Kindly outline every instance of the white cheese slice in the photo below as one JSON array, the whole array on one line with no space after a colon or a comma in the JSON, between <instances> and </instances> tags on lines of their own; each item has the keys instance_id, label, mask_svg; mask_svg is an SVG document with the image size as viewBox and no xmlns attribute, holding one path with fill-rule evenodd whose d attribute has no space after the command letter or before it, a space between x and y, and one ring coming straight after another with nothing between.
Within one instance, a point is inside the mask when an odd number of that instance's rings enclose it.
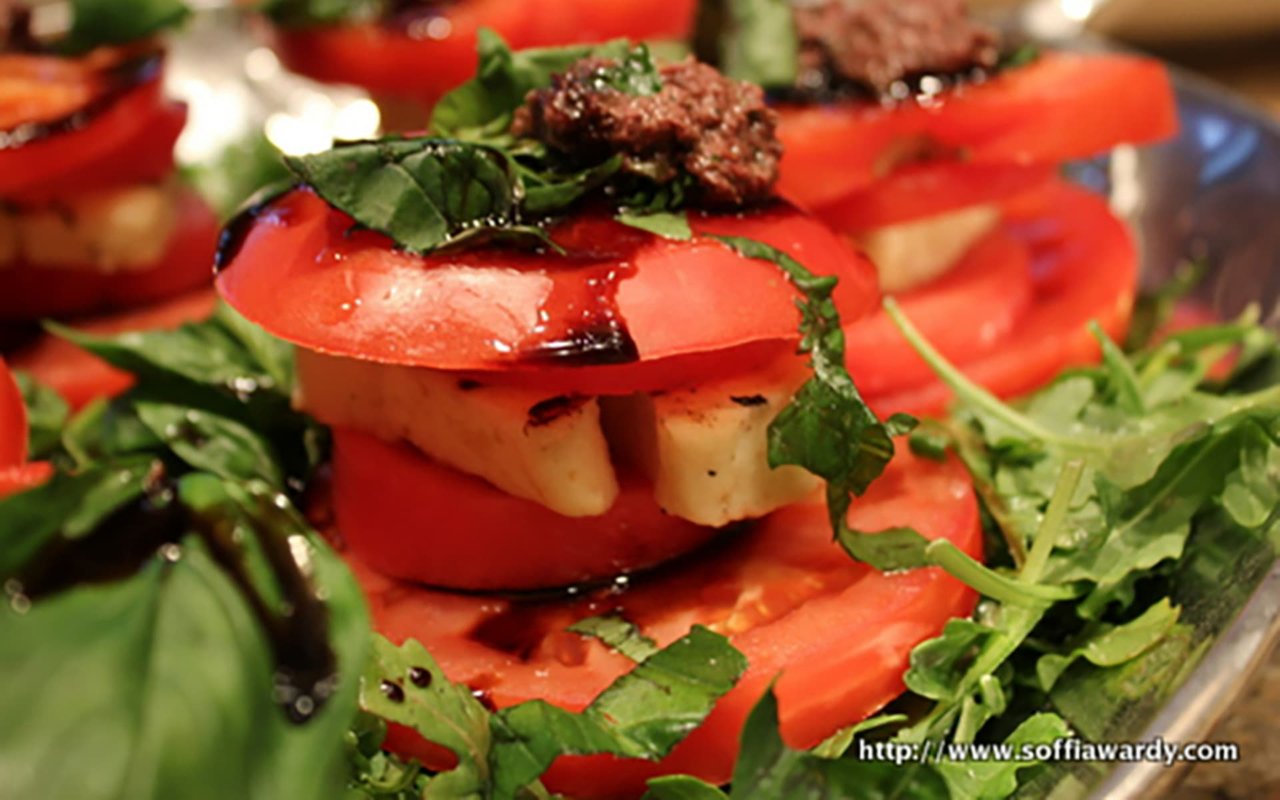
<instances>
[{"instance_id":1,"label":"white cheese slice","mask_svg":"<svg viewBox=\"0 0 1280 800\"><path fill-rule=\"evenodd\" d=\"M294 403L326 424L356 428L389 440L406 440L438 462L484 479L505 492L537 502L558 513L571 517L601 515L613 505L619 489L601 426L599 406L595 399L562 397L531 389L477 385L460 381L456 375L429 369L379 364L297 350L298 394Z\"/></svg>"},{"instance_id":2,"label":"white cheese slice","mask_svg":"<svg viewBox=\"0 0 1280 800\"><path fill-rule=\"evenodd\" d=\"M740 520L756 518L805 497L820 485L820 480L798 467L769 468L767 456L767 428L806 378L803 361L790 356L764 371L680 390L661 393L602 398L606 432L618 458L639 466L654 484L655 500L669 513L699 524L718 527Z\"/></svg>"},{"instance_id":3,"label":"white cheese slice","mask_svg":"<svg viewBox=\"0 0 1280 800\"><path fill-rule=\"evenodd\" d=\"M155 265L164 253L177 223L176 183L156 185L137 185L119 189L90 192L40 207L0 209L0 269L20 262L27 266L56 269L79 269L105 273L142 269Z\"/></svg>"},{"instance_id":4,"label":"white cheese slice","mask_svg":"<svg viewBox=\"0 0 1280 800\"><path fill-rule=\"evenodd\" d=\"M877 267L882 290L886 293L898 293L934 280L952 268L969 249L999 224L1001 212L993 205L979 205L909 222L876 229L858 235L857 240L862 249Z\"/></svg>"}]
</instances>

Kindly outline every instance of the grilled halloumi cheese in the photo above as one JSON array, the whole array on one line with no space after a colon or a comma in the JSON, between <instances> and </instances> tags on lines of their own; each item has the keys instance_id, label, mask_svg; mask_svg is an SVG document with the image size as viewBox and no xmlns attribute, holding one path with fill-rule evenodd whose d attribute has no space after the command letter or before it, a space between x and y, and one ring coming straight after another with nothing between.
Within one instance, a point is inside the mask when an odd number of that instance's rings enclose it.
<instances>
[{"instance_id":1,"label":"grilled halloumi cheese","mask_svg":"<svg viewBox=\"0 0 1280 800\"><path fill-rule=\"evenodd\" d=\"M155 265L164 254L177 223L177 183L166 183L92 192L38 207L0 208L0 269L20 264L26 267L87 270L108 273L141 269Z\"/></svg>"},{"instance_id":2,"label":"grilled halloumi cheese","mask_svg":"<svg viewBox=\"0 0 1280 800\"><path fill-rule=\"evenodd\" d=\"M998 208L990 205L977 205L939 215L871 230L855 237L861 248L877 267L882 290L886 293L898 293L926 283L944 274L957 264L965 253L999 224L1001 216Z\"/></svg>"}]
</instances>

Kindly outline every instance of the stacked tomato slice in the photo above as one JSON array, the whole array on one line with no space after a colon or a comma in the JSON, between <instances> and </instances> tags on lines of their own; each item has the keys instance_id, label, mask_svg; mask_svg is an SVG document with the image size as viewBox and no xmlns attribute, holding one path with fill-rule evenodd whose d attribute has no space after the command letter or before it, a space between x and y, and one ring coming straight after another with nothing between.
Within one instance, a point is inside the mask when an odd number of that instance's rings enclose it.
<instances>
[{"instance_id":1,"label":"stacked tomato slice","mask_svg":"<svg viewBox=\"0 0 1280 800\"><path fill-rule=\"evenodd\" d=\"M172 183L175 144L187 119L186 107L165 98L162 84L164 56L153 44L124 48L102 48L82 57L20 52L0 54L0 197L7 206L0 221L0 322L12 325L52 317L73 318L90 329L120 331L181 322L208 311L211 295L169 302L208 284L218 233L217 216L193 190ZM13 356L22 368L36 372L75 405L128 384L125 376L73 348L42 339ZM144 254L126 261L98 243L108 241L115 250L139 249ZM147 232L124 242L119 226ZM121 310L148 306L140 317L121 316ZM110 315L86 321L85 314Z\"/></svg>"},{"instance_id":2,"label":"stacked tomato slice","mask_svg":"<svg viewBox=\"0 0 1280 800\"><path fill-rule=\"evenodd\" d=\"M407 12L398 19L307 27L281 27L273 31L273 44L286 66L323 82L355 84L378 94L430 106L446 93L472 77L477 66L476 41L480 28L492 29L515 49L601 42L624 36L633 40L684 39L690 27L696 0L671 0L658 9L643 0L463 0L457 3L438 5L424 2L422 10ZM421 118L412 127L421 127Z\"/></svg>"},{"instance_id":3,"label":"stacked tomato slice","mask_svg":"<svg viewBox=\"0 0 1280 800\"><path fill-rule=\"evenodd\" d=\"M904 291L898 299L908 314L945 353L967 373L1006 397L1031 388L1066 366L1097 355L1085 325L1094 318L1113 336L1126 326L1136 280L1136 252L1124 227L1111 216L1102 200L1060 183L1056 176L1062 161L1104 153L1119 144L1159 141L1176 131L1176 110L1166 71L1155 61L1127 56L1045 53L1029 65L1011 68L983 83L964 85L930 98L894 105L859 103L783 108L781 136L786 146L780 190L843 233L854 236L981 205L997 206L1004 220L943 276ZM948 395L880 315L849 326L850 367L861 388L881 411L937 412L944 406Z\"/></svg>"},{"instance_id":4,"label":"stacked tomato slice","mask_svg":"<svg viewBox=\"0 0 1280 800\"><path fill-rule=\"evenodd\" d=\"M91 192L158 183L173 174L173 148L186 120L186 107L166 100L162 90L163 55L145 48L140 50L98 50L82 58L20 53L0 54L0 197L20 212L63 207L67 202ZM71 263L37 267L24 263L6 263L0 271L0 321L100 311L161 300L208 282L208 259L217 236L217 220L207 205L187 189L179 194L176 220L163 254L153 264L107 272L88 264Z\"/></svg>"}]
</instances>

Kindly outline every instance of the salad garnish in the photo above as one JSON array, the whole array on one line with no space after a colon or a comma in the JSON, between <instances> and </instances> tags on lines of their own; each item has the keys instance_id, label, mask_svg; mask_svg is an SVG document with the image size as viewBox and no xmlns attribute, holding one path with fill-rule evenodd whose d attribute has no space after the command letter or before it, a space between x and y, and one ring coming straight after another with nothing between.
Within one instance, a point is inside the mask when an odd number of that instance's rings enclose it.
<instances>
[{"instance_id":1,"label":"salad garnish","mask_svg":"<svg viewBox=\"0 0 1280 800\"><path fill-rule=\"evenodd\" d=\"M190 10L182 0L70 0L70 26L65 34L52 41L37 40L30 30L30 10L23 7L6 5L0 12L8 24L0 27L0 51L35 52L50 52L70 56L83 55L100 47L128 45L151 38L181 24L190 15Z\"/></svg>"}]
</instances>

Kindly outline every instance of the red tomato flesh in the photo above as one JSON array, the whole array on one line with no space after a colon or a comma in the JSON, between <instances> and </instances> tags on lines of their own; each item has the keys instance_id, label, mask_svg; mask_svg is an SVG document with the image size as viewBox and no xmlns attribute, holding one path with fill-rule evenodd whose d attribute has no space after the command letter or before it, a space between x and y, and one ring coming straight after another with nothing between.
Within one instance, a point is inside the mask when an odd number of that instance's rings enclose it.
<instances>
[{"instance_id":1,"label":"red tomato flesh","mask_svg":"<svg viewBox=\"0 0 1280 800\"><path fill-rule=\"evenodd\" d=\"M1177 129L1176 105L1166 69L1156 60L1120 55L1100 55L1050 52L1029 65L1009 70L984 83L960 88L927 103L886 106L869 103L782 107L779 134L785 148L779 192L805 208L821 208L865 189L900 167L925 161L960 161L973 165L1021 165L1052 164L1105 152L1120 143L1149 143L1172 135Z\"/></svg>"},{"instance_id":2,"label":"red tomato flesh","mask_svg":"<svg viewBox=\"0 0 1280 800\"><path fill-rule=\"evenodd\" d=\"M0 359L0 469L15 467L25 462L27 455L28 438L26 408L20 391L3 359Z\"/></svg>"},{"instance_id":3,"label":"red tomato flesh","mask_svg":"<svg viewBox=\"0 0 1280 800\"><path fill-rule=\"evenodd\" d=\"M14 367L29 373L39 382L57 391L74 410L99 397L113 397L124 392L134 384L133 375L117 369L67 341L56 336L45 334L29 345L15 352L11 360ZM78 330L95 335L113 335L133 331L174 329L183 324L201 321L212 313L217 296L210 288L201 290L143 308L75 321L70 325Z\"/></svg>"},{"instance_id":4,"label":"red tomato flesh","mask_svg":"<svg viewBox=\"0 0 1280 800\"><path fill-rule=\"evenodd\" d=\"M4 468L0 468L0 499L37 487L52 477L54 471L51 464L44 462L33 462L19 466Z\"/></svg>"},{"instance_id":5,"label":"red tomato flesh","mask_svg":"<svg viewBox=\"0 0 1280 800\"><path fill-rule=\"evenodd\" d=\"M178 221L165 253L153 267L105 274L86 267L59 269L31 266L20 263L0 269L0 321L23 321L45 317L95 313L131 307L163 300L211 283L213 258L219 235L220 223L211 208L192 190L184 190L178 199Z\"/></svg>"},{"instance_id":6,"label":"red tomato flesh","mask_svg":"<svg viewBox=\"0 0 1280 800\"><path fill-rule=\"evenodd\" d=\"M698 623L727 634L751 665L742 682L719 702L710 719L660 764L601 757L568 757L558 760L545 779L549 789L585 799L640 796L646 779L660 774L689 773L717 783L728 780L745 716L776 677L783 737L794 747L810 747L840 727L869 716L901 692L910 649L939 632L949 618L970 614L975 598L970 589L936 569L886 575L854 562L833 542L825 509L815 501L784 509L701 554L652 574L633 576L624 591L617 586L582 592L567 600L523 601L437 592L384 577L347 554L370 602L377 630L397 642L410 638L423 642L452 680L467 683L500 708L537 697L565 708L578 710L632 665L626 659L564 629L578 619L617 610L660 644L669 644ZM975 557L981 558L981 532L977 506L966 471L956 460L943 463L919 460L903 450L886 473L850 511L850 523L867 531L909 525L931 538L947 538ZM394 729L387 746L403 754L428 757L438 753L413 734Z\"/></svg>"},{"instance_id":7,"label":"red tomato flesh","mask_svg":"<svg viewBox=\"0 0 1280 800\"><path fill-rule=\"evenodd\" d=\"M482 480L437 463L404 444L392 444L353 429L335 428L334 432L333 503L336 522L345 542L361 560L384 574L442 587L475 590L527 590L566 586L613 577L654 566L691 550L713 537L717 532L664 513L654 500L652 485L637 475L619 475L620 493L613 506L602 516L567 518L531 501L514 497Z\"/></svg>"},{"instance_id":8,"label":"red tomato flesh","mask_svg":"<svg viewBox=\"0 0 1280 800\"><path fill-rule=\"evenodd\" d=\"M280 198L261 211L216 282L221 295L240 312L275 335L311 350L373 361L448 370L521 373L563 389L560 379L575 375L588 382L601 367L618 392L677 385L706 377L695 369L706 362L689 356L795 341L798 335L797 293L776 265L743 257L718 242L702 238L685 243L666 240L595 215L584 215L551 232L572 254L567 257L494 249L421 257L393 249L388 238L368 231L351 231L352 221L309 191L299 190ZM874 267L821 224L781 204L769 210L734 216L692 215L696 232L752 237L787 252L814 272L841 278L835 297L845 319L857 319L879 302ZM634 352L581 353L581 344L626 332Z\"/></svg>"},{"instance_id":9,"label":"red tomato flesh","mask_svg":"<svg viewBox=\"0 0 1280 800\"><path fill-rule=\"evenodd\" d=\"M814 215L838 231L845 233L858 233L942 214L973 206L998 203L1014 196L1042 187L1057 177L1058 171L1055 165L972 164L956 162L939 162L904 167L877 181L869 187L846 196L829 205L814 210Z\"/></svg>"},{"instance_id":10,"label":"red tomato flesh","mask_svg":"<svg viewBox=\"0 0 1280 800\"><path fill-rule=\"evenodd\" d=\"M1100 349L1086 326L1095 319L1112 338L1123 339L1131 315L1136 292L1138 260L1134 241L1123 223L1111 214L1105 199L1077 186L1057 183L1009 209L1003 234L1020 242L1029 254L1034 298L1008 331L983 350L959 351L949 346L949 339L960 331L981 329L993 311L982 295L975 293L966 316L961 302L951 315L930 314L927 308L937 297L939 281L903 294L898 301L915 325L970 378L1001 397L1017 396L1041 385L1066 368L1096 361ZM880 414L906 411L919 414L939 414L952 399L951 391L932 375L900 336L895 344L887 339L888 321L880 314L846 328L850 355L858 364L851 371L862 388L864 370L868 375L867 401ZM893 370L874 371L879 364L894 365Z\"/></svg>"},{"instance_id":11,"label":"red tomato flesh","mask_svg":"<svg viewBox=\"0 0 1280 800\"><path fill-rule=\"evenodd\" d=\"M162 57L153 55L131 74L123 77L112 75L130 55L116 51L98 51L83 59L17 54L0 55L0 196L11 200L38 201L89 189L161 179L173 170L173 146L185 123L185 107L165 101L161 80ZM16 145L7 141L32 123L49 126L49 134Z\"/></svg>"},{"instance_id":12,"label":"red tomato flesh","mask_svg":"<svg viewBox=\"0 0 1280 800\"><path fill-rule=\"evenodd\" d=\"M472 77L477 67L476 36L482 26L496 31L514 49L598 42L620 37L635 39L683 39L688 33L695 0L671 0L656 13L653 5L642 0L468 0L440 8L398 26L374 22L349 25L276 29L271 40L282 61L292 69L323 82L356 84L370 90L433 105L441 96Z\"/></svg>"}]
</instances>

